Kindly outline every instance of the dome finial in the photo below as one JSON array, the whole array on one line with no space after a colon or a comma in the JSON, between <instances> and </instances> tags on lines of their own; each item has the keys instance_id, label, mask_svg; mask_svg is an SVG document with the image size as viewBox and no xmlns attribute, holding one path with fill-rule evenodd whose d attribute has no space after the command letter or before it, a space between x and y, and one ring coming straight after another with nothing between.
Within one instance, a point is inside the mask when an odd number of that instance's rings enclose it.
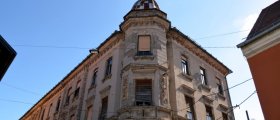
<instances>
[{"instance_id":1,"label":"dome finial","mask_svg":"<svg viewBox=\"0 0 280 120\"><path fill-rule=\"evenodd\" d=\"M138 0L134 5L132 8L132 10L136 10L149 9L159 9L159 7L156 1L154 0Z\"/></svg>"}]
</instances>

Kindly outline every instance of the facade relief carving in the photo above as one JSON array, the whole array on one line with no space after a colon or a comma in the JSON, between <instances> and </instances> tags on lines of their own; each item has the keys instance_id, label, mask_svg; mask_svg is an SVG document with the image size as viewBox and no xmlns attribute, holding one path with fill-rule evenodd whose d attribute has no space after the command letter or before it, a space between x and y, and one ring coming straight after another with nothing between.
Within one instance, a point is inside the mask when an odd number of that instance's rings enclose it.
<instances>
[{"instance_id":1,"label":"facade relief carving","mask_svg":"<svg viewBox=\"0 0 280 120\"><path fill-rule=\"evenodd\" d=\"M168 92L167 94L168 90L167 75L162 75L160 81L160 88L161 92L160 93L160 99L161 105L168 105Z\"/></svg>"},{"instance_id":2,"label":"facade relief carving","mask_svg":"<svg viewBox=\"0 0 280 120\"><path fill-rule=\"evenodd\" d=\"M122 89L122 100L127 100L128 98L128 76L124 76L126 77L123 77L123 83L122 86L123 84Z\"/></svg>"}]
</instances>

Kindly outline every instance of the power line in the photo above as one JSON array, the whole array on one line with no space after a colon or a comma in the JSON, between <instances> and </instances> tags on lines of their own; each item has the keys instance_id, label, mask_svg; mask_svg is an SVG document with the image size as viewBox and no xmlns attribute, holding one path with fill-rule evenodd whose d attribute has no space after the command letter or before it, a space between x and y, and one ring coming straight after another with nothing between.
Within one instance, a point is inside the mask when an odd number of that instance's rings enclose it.
<instances>
[{"instance_id":1,"label":"power line","mask_svg":"<svg viewBox=\"0 0 280 120\"><path fill-rule=\"evenodd\" d=\"M50 48L65 49L91 49L89 48L82 47L70 46L60 46L46 45L12 45L15 46L22 47L26 47L41 48Z\"/></svg>"},{"instance_id":2,"label":"power line","mask_svg":"<svg viewBox=\"0 0 280 120\"><path fill-rule=\"evenodd\" d=\"M213 38L218 37L230 35L239 33L249 31L249 28L248 30L244 30L232 32L219 34L202 37L194 39L196 40L205 39L209 38Z\"/></svg>"},{"instance_id":3,"label":"power line","mask_svg":"<svg viewBox=\"0 0 280 120\"><path fill-rule=\"evenodd\" d=\"M15 100L5 99L0 98L0 101L8 102L19 103L24 104L33 105L35 104L27 102L19 101Z\"/></svg>"},{"instance_id":4,"label":"power line","mask_svg":"<svg viewBox=\"0 0 280 120\"><path fill-rule=\"evenodd\" d=\"M227 112L227 114L231 112L235 109L239 107L244 103L255 94L258 92L256 90L251 94L239 104L230 108L233 108L231 110ZM222 116L217 119L215 120L218 120L222 118Z\"/></svg>"},{"instance_id":5,"label":"power line","mask_svg":"<svg viewBox=\"0 0 280 120\"><path fill-rule=\"evenodd\" d=\"M47 45L33 45L23 44L21 45L14 45L12 46L25 47L40 48L48 48L63 49L88 49L86 50L92 49L88 47L84 47L70 46L63 46ZM231 32L220 34L212 35L204 37L194 39L197 40L211 38L219 37L228 35L235 34L248 31L250 30L243 30L241 31L237 31ZM214 46L212 47L202 47L205 48L237 48L234 46Z\"/></svg>"},{"instance_id":6,"label":"power line","mask_svg":"<svg viewBox=\"0 0 280 120\"><path fill-rule=\"evenodd\" d=\"M224 92L234 88L247 82L253 79L251 78L249 79L248 79L240 83L228 88L222 91ZM179 112L190 108L188 107L186 108L184 108L180 110L179 110L175 112ZM220 94L218 93L215 93L211 94L205 96L210 96ZM192 104L193 105L195 105L198 101L199 103L199 101L202 97L201 98L197 100L197 101Z\"/></svg>"},{"instance_id":7,"label":"power line","mask_svg":"<svg viewBox=\"0 0 280 120\"><path fill-rule=\"evenodd\" d=\"M5 85L5 86L19 90L19 91L29 93L35 95L41 95L35 92L31 91L21 88L11 85L10 85L6 83L2 82L1 85Z\"/></svg>"}]
</instances>

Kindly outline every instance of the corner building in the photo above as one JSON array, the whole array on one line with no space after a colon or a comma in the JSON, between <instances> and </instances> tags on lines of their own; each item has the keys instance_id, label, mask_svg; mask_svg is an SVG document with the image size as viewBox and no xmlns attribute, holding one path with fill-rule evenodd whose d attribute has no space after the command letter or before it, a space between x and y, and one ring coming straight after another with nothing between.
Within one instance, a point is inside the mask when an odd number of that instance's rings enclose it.
<instances>
[{"instance_id":1,"label":"corner building","mask_svg":"<svg viewBox=\"0 0 280 120\"><path fill-rule=\"evenodd\" d=\"M24 120L218 120L233 120L234 116L231 110L231 103L227 84L226 77L231 71L224 65L195 42L175 28L171 27L171 23L167 19L167 15L159 9L158 4L153 0L138 0L134 5L131 11L125 16L123 21L120 26L120 30L115 32L99 46L96 50L92 50L90 54L73 70L35 105L23 116L19 119Z\"/></svg>"}]
</instances>

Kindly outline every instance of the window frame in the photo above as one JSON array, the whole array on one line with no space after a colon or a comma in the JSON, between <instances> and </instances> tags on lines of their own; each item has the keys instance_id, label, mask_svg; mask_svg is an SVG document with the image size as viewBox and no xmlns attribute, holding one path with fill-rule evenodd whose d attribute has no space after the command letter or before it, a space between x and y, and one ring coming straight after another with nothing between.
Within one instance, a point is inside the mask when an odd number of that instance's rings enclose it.
<instances>
[{"instance_id":1,"label":"window frame","mask_svg":"<svg viewBox=\"0 0 280 120\"><path fill-rule=\"evenodd\" d=\"M188 58L184 56L182 56L181 59L181 69L183 74L186 75L190 75L189 62Z\"/></svg>"},{"instance_id":2,"label":"window frame","mask_svg":"<svg viewBox=\"0 0 280 120\"><path fill-rule=\"evenodd\" d=\"M93 115L93 109L93 105L91 105L87 107L86 118L86 120L92 120ZM89 117L90 114L92 115ZM92 113L89 113L91 112L92 112Z\"/></svg>"},{"instance_id":3,"label":"window frame","mask_svg":"<svg viewBox=\"0 0 280 120\"><path fill-rule=\"evenodd\" d=\"M214 113L213 112L213 108L211 106L205 105L206 119L206 120L215 120ZM210 116L210 119L209 118Z\"/></svg>"},{"instance_id":4,"label":"window frame","mask_svg":"<svg viewBox=\"0 0 280 120\"><path fill-rule=\"evenodd\" d=\"M106 61L106 66L105 73L105 77L110 76L112 73L113 59L113 57L109 57Z\"/></svg>"},{"instance_id":5,"label":"window frame","mask_svg":"<svg viewBox=\"0 0 280 120\"><path fill-rule=\"evenodd\" d=\"M47 116L50 117L51 113L51 110L53 106L52 102L49 107Z\"/></svg>"},{"instance_id":6,"label":"window frame","mask_svg":"<svg viewBox=\"0 0 280 120\"><path fill-rule=\"evenodd\" d=\"M188 106L189 109L186 109L187 113L186 114L186 119L189 120L196 120L196 115L195 108L194 104L195 106L194 102L195 104L194 98L187 95L185 95L185 101L186 105L189 104L189 108ZM189 117L189 112L192 116L191 115L192 119L187 118ZM188 103L189 102L191 103Z\"/></svg>"},{"instance_id":7,"label":"window frame","mask_svg":"<svg viewBox=\"0 0 280 120\"><path fill-rule=\"evenodd\" d=\"M200 67L200 70L199 70L201 82L202 84L207 86L209 83L208 84L207 78L206 69L202 67Z\"/></svg>"},{"instance_id":8,"label":"window frame","mask_svg":"<svg viewBox=\"0 0 280 120\"><path fill-rule=\"evenodd\" d=\"M55 112L58 112L60 107L61 99L61 97L59 97L59 99L57 101Z\"/></svg>"},{"instance_id":9,"label":"window frame","mask_svg":"<svg viewBox=\"0 0 280 120\"><path fill-rule=\"evenodd\" d=\"M137 56L146 56L153 55L152 52L152 42L151 35L138 35L137 48ZM149 42L150 46L149 51L142 51L138 50L140 49L140 37L149 37L149 40L150 44Z\"/></svg>"},{"instance_id":10,"label":"window frame","mask_svg":"<svg viewBox=\"0 0 280 120\"><path fill-rule=\"evenodd\" d=\"M100 113L99 120L105 120L107 116L108 106L109 101L109 97L107 96L103 98L102 97L101 104L101 108ZM105 104L103 104L104 102ZM104 105L106 104L106 106Z\"/></svg>"},{"instance_id":11,"label":"window frame","mask_svg":"<svg viewBox=\"0 0 280 120\"><path fill-rule=\"evenodd\" d=\"M92 74L91 86L95 86L96 84L98 73L98 68L97 68L95 70L94 68L93 76Z\"/></svg>"},{"instance_id":12,"label":"window frame","mask_svg":"<svg viewBox=\"0 0 280 120\"><path fill-rule=\"evenodd\" d=\"M218 90L218 94L222 95L223 97L225 95L224 90L225 90L222 82L221 79L220 80L217 76L216 78L218 82L217 84Z\"/></svg>"},{"instance_id":13,"label":"window frame","mask_svg":"<svg viewBox=\"0 0 280 120\"><path fill-rule=\"evenodd\" d=\"M135 81L135 106L152 106L153 104L153 89L152 85L153 87L152 79L138 79L136 80ZM138 92L137 89L138 89L137 86L138 88L137 82L140 82L138 81L143 81L148 82L146 86L145 84L143 85L138 85L143 88L139 88L142 89L146 89L148 88L144 88L142 87L146 87L148 86L150 91L149 92L151 93L147 95L143 94L142 95L137 93ZM140 98L140 100L136 97L143 96L147 96L149 95L149 101L143 101L142 99L142 102ZM143 102L142 103L142 104L139 103Z\"/></svg>"},{"instance_id":14,"label":"window frame","mask_svg":"<svg viewBox=\"0 0 280 120\"><path fill-rule=\"evenodd\" d=\"M223 120L229 120L228 114L223 112L222 111L222 116Z\"/></svg>"},{"instance_id":15,"label":"window frame","mask_svg":"<svg viewBox=\"0 0 280 120\"><path fill-rule=\"evenodd\" d=\"M66 106L70 104L71 100L71 95L72 87L68 88L65 104Z\"/></svg>"}]
</instances>

